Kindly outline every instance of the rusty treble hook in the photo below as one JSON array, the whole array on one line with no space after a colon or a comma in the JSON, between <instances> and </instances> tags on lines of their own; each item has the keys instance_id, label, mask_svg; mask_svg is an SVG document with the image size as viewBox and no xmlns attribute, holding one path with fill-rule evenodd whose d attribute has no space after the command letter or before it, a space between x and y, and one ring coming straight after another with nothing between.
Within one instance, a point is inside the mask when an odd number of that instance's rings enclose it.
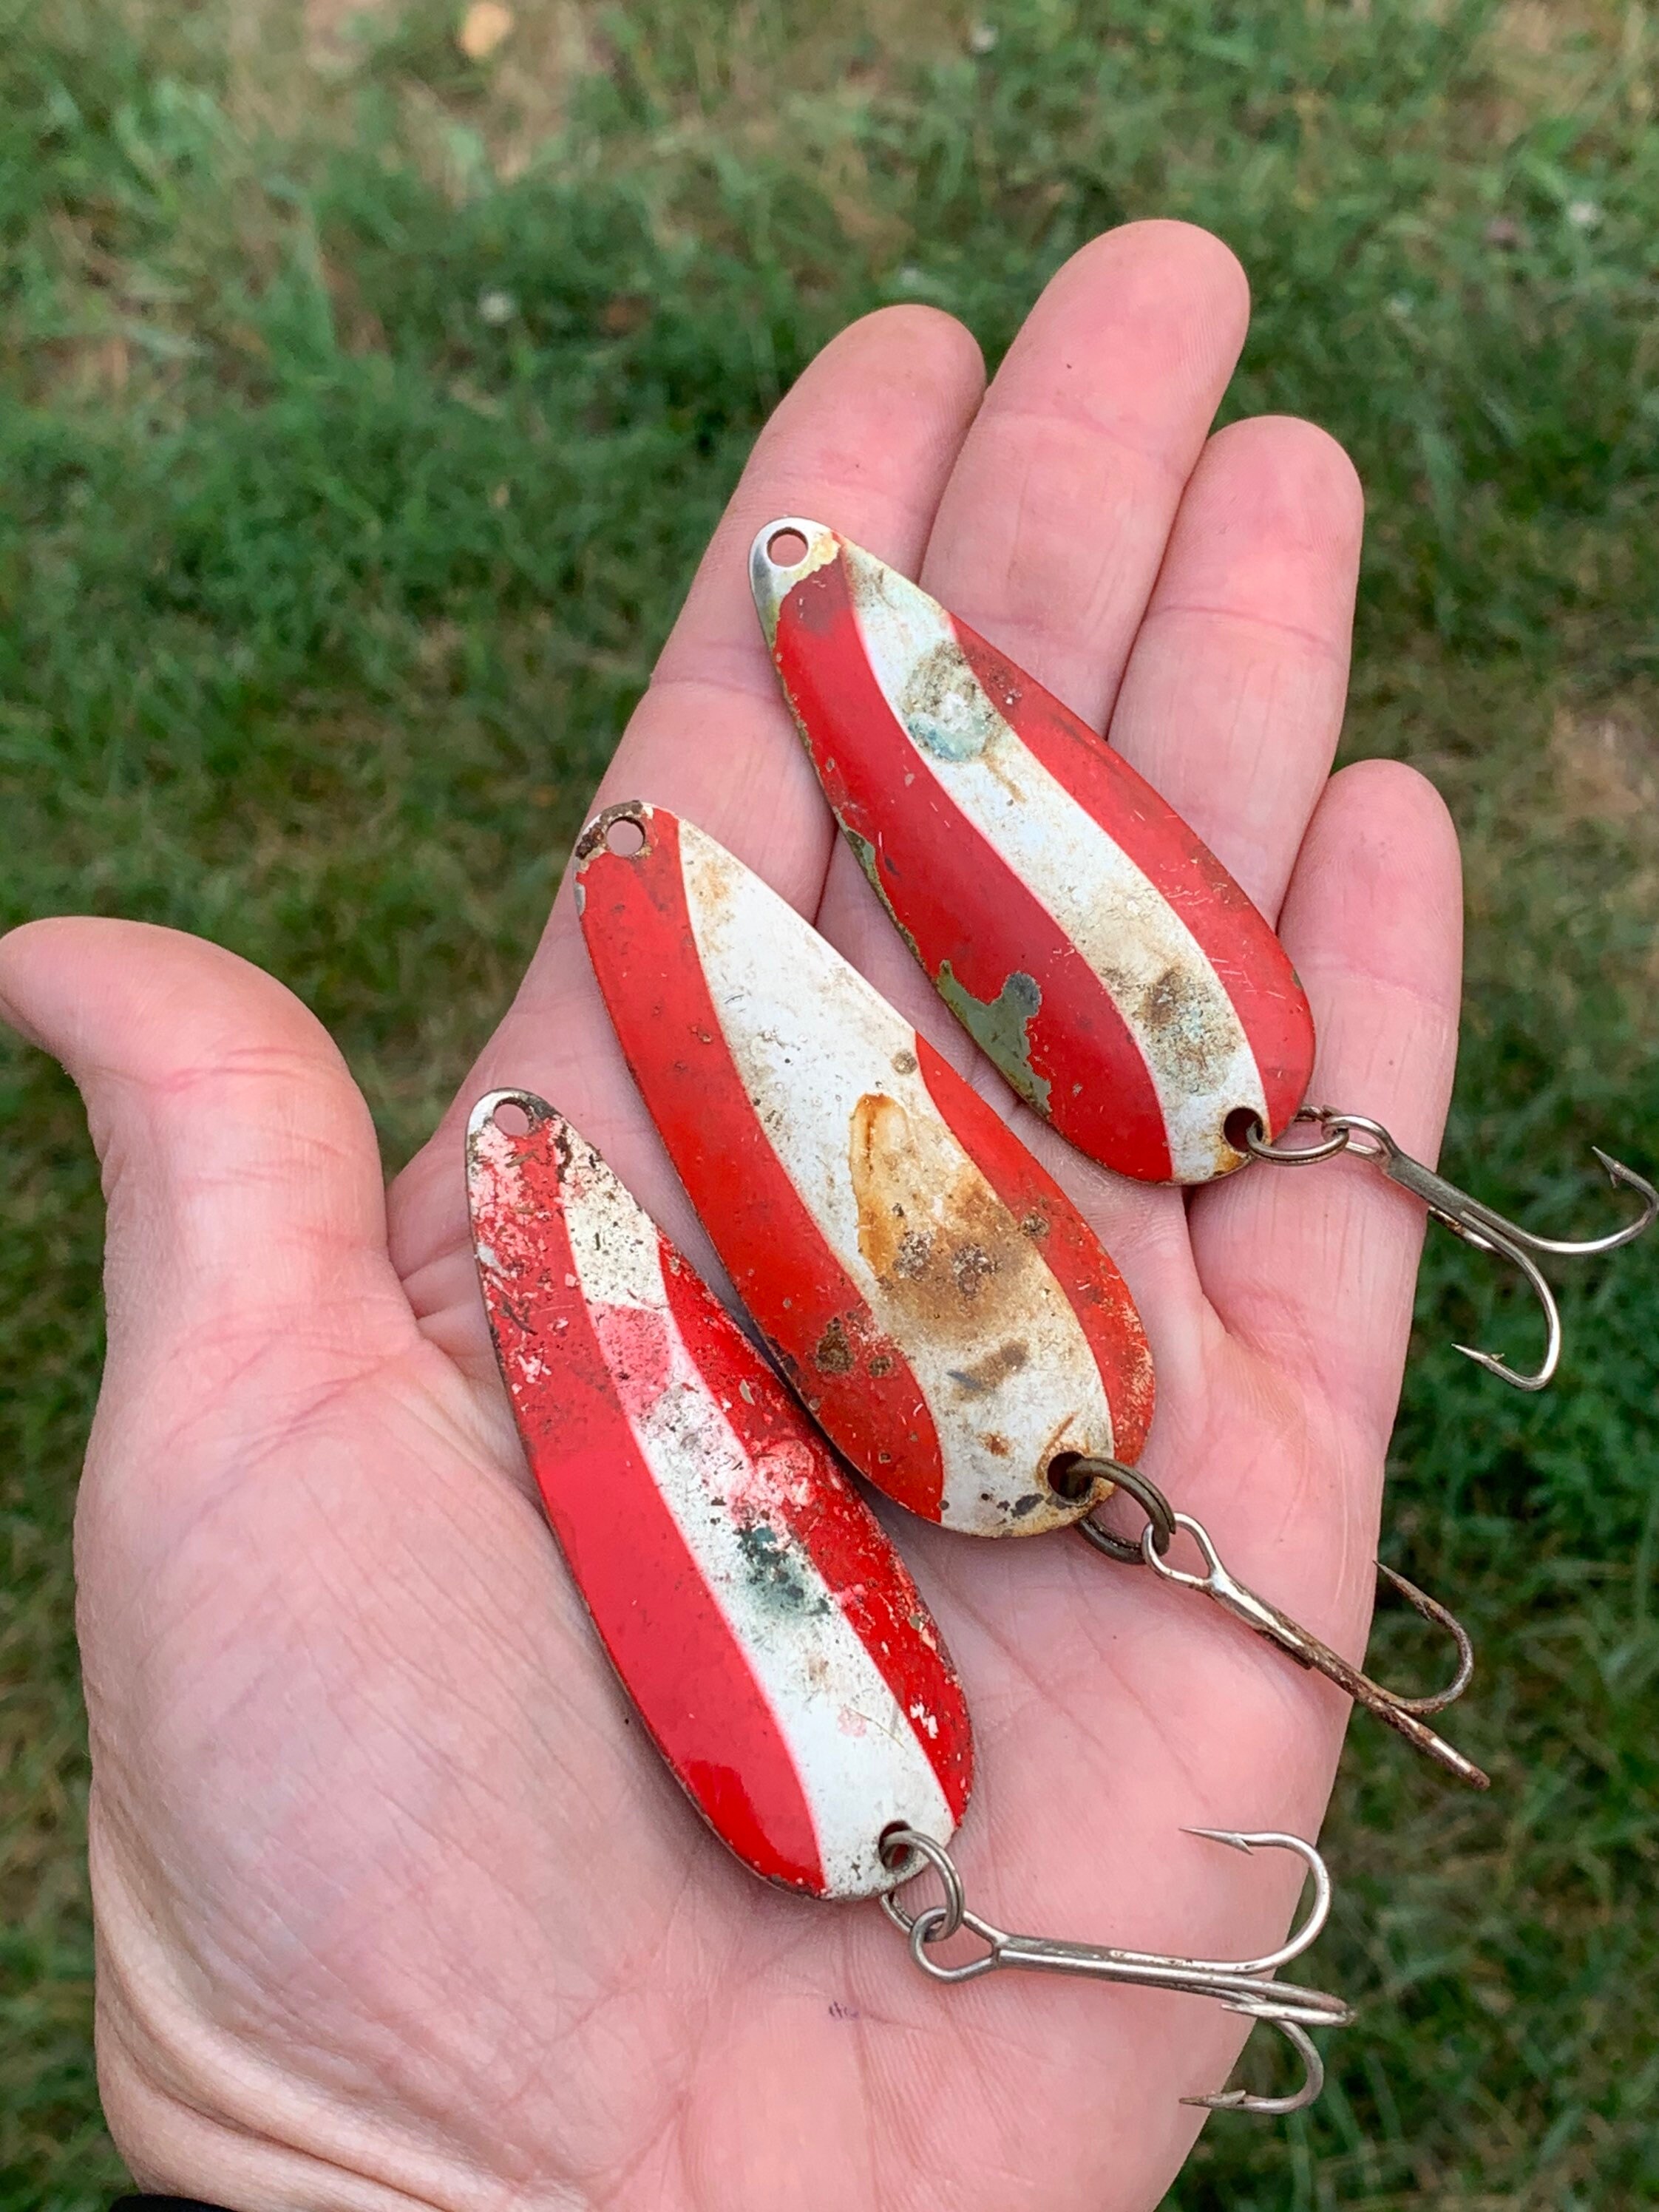
<instances>
[{"instance_id":1,"label":"rusty treble hook","mask_svg":"<svg viewBox=\"0 0 1659 2212\"><path fill-rule=\"evenodd\" d=\"M1407 1698L1379 1684L1277 1607L1249 1589L1227 1569L1207 1528L1193 1516L1174 1510L1158 1486L1139 1471L1105 1461L1078 1462L1075 1473L1105 1478L1134 1498L1148 1516L1138 1544L1117 1536L1087 1516L1075 1525L1097 1549L1123 1563L1146 1564L1166 1580L1206 1595L1276 1645L1299 1665L1322 1674L1439 1765L1474 1789L1489 1789L1490 1777L1425 1723L1421 1717L1442 1710L1462 1694L1474 1674L1473 1640L1449 1608L1379 1560L1376 1569L1421 1616L1445 1628L1457 1645L1458 1666L1449 1686L1431 1696ZM1201 1574L1171 1565L1166 1555L1177 1532L1190 1535L1206 1563Z\"/></svg>"}]
</instances>

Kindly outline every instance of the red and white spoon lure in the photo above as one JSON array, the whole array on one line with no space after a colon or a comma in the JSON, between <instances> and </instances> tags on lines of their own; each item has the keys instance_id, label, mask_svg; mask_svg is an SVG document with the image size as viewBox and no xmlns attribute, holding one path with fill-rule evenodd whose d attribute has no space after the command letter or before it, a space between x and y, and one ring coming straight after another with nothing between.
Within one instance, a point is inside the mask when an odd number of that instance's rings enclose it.
<instances>
[{"instance_id":1,"label":"red and white spoon lure","mask_svg":"<svg viewBox=\"0 0 1659 2212\"><path fill-rule=\"evenodd\" d=\"M1091 1476L1072 1495L1065 1477L1075 1462L1138 1458L1152 1412L1152 1365L1138 1314L1119 1272L1076 1209L998 1115L803 918L712 838L665 810L635 802L606 810L578 842L578 900L589 953L614 1026L656 1127L738 1292L813 1415L843 1454L881 1490L925 1517L975 1534L1032 1534L1076 1520L1109 1491Z\"/></svg>"},{"instance_id":2,"label":"red and white spoon lure","mask_svg":"<svg viewBox=\"0 0 1659 2212\"><path fill-rule=\"evenodd\" d=\"M896 1826L945 1842L967 1808L973 1765L969 1718L957 1674L915 1583L873 1516L760 1355L597 1154L549 1104L525 1091L498 1091L474 1108L467 1137L469 1196L481 1284L501 1370L547 1513L608 1655L670 1767L719 1836L758 1875L820 1898L883 1893L904 1876L883 1852L883 1835Z\"/></svg>"},{"instance_id":3,"label":"red and white spoon lure","mask_svg":"<svg viewBox=\"0 0 1659 2212\"><path fill-rule=\"evenodd\" d=\"M1271 927L1200 839L1119 754L1049 693L902 574L818 522L783 517L761 531L750 553L752 591L790 706L835 815L907 942L948 1005L1017 1091L1082 1151L1121 1173L1146 1181L1202 1183L1245 1164L1227 1126L1241 1112L1276 1137L1300 1105L1313 1067L1314 1024L1297 977Z\"/></svg>"}]
</instances>

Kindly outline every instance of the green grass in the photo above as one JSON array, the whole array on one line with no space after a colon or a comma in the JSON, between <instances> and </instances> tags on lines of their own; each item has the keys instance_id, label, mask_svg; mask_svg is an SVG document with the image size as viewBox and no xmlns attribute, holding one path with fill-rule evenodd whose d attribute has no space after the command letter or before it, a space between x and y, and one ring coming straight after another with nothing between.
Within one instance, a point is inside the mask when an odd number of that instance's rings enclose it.
<instances>
[{"instance_id":1,"label":"green grass","mask_svg":"<svg viewBox=\"0 0 1659 2212\"><path fill-rule=\"evenodd\" d=\"M502 1005L579 814L757 423L823 337L874 302L917 296L962 313L994 354L1058 260L1094 229L1127 216L1184 214L1228 237L1253 275L1257 320L1230 406L1310 413L1354 451L1371 503L1349 750L1413 758L1446 791L1468 840L1471 934L1468 1014L1449 1170L1544 1226L1604 1213L1582 1170L1595 1137L1654 1165L1659 835L1659 139L1650 112L1659 40L1639 9L1382 0L1221 6L1004 0L989 52L971 52L969 20L888 0L821 6L650 0L614 11L532 5L487 67L459 56L447 7L298 30L298 5L0 0L0 757L7 833L0 920L73 908L148 917L210 933L275 969L335 1029L367 1088L392 1159L406 1154ZM1170 2201L1183 2212L1413 2207L1575 2212L1658 2199L1659 1485L1652 1253L1568 1279L1569 1376L1540 1401L1503 1392L1455 1358L1452 1339L1529 1345L1532 1317L1481 1259L1437 1237L1425 1271L1389 1521L1394 1554L1469 1619L1485 1664L1453 1733L1498 1778L1489 1802L1455 1801L1378 1730L1355 1731L1329 1842L1344 1887L1321 1978L1364 2000L1320 2110L1279 2131L1214 2125ZM0 1506L9 1558L0 1621L0 2210L93 2207L119 2173L99 2124L88 2048L90 1945L81 1860L85 1766L71 1638L67 1522L99 1362L97 1182L68 1086L33 1056L0 1055L6 1142ZM1384 1615L1378 1668L1409 1669L1413 1640Z\"/></svg>"}]
</instances>

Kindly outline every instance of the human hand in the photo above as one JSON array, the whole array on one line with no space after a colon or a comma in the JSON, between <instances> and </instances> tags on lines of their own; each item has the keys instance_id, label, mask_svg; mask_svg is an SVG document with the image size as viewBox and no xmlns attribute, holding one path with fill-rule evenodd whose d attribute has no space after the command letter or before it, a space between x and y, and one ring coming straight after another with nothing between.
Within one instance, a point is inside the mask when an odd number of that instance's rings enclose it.
<instances>
[{"instance_id":1,"label":"human hand","mask_svg":"<svg viewBox=\"0 0 1659 2212\"><path fill-rule=\"evenodd\" d=\"M1197 2119L1177 2099L1223 2083L1243 2024L1191 1998L1012 1976L946 1991L922 1980L880 1914L774 1893L722 1853L629 1717L533 1498L491 1357L467 1234L460 1132L467 1104L496 1084L538 1090L568 1113L699 1266L715 1270L619 1059L565 892L509 1012L430 1143L384 1197L368 1112L328 1037L280 985L222 950L172 933L104 921L36 923L0 945L0 1008L69 1066L84 1093L109 1192L109 1355L77 1522L81 1625L94 1760L90 1849L98 1931L100 2076L112 2130L141 2179L254 2211L544 2206L770 2212L1154 2206L1186 2152ZM889 309L845 332L806 373L763 437L596 803L641 795L695 819L795 902L954 1060L1006 1100L906 956L831 823L780 696L748 597L746 546L769 516L811 512L907 571L1113 738L1280 926L1321 1025L1316 1093L1370 1112L1432 1158L1450 1079L1460 968L1456 846L1440 803L1411 771L1370 763L1326 781L1341 711L1360 516L1352 471L1322 432L1277 419L1206 434L1244 334L1244 281L1218 242L1181 225L1145 224L1096 240L1048 286L988 397L967 333L932 310ZM1343 1734L1344 1701L1211 1608L1064 1535L991 1545L908 1522L897 1529L960 1664L976 1723L980 1783L957 1850L975 1907L1018 1929L1214 1956L1266 1950L1288 1922L1296 1870L1182 1838L1186 1825L1316 1830ZM1243 1175L1193 1195L1125 1185L1071 1153L1021 1109L1017 1126L1095 1223L1141 1305L1159 1376L1148 1473L1211 1527L1234 1571L1352 1656L1364 1646L1381 1477L1408 1327L1421 1212L1363 1166Z\"/></svg>"}]
</instances>

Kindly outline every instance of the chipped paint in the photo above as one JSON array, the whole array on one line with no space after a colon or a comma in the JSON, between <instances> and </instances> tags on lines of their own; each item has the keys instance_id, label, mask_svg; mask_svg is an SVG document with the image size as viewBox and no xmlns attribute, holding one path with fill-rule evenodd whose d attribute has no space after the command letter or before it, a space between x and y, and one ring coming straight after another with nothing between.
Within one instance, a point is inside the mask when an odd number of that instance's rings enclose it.
<instances>
[{"instance_id":1,"label":"chipped paint","mask_svg":"<svg viewBox=\"0 0 1659 2212\"><path fill-rule=\"evenodd\" d=\"M790 591L817 569L836 560L840 544L834 533L817 523L786 517L772 522L752 543L750 562L751 589L769 647L775 638L779 609ZM780 537L793 532L805 539L806 550L799 561L790 563L773 561L769 548Z\"/></svg>"},{"instance_id":2,"label":"chipped paint","mask_svg":"<svg viewBox=\"0 0 1659 2212\"><path fill-rule=\"evenodd\" d=\"M1051 1079L1038 1073L1031 1064L1030 1025L1041 1011L1042 995L1034 977L1018 970L1007 976L996 997L988 1002L977 1000L958 982L949 959L942 963L933 980L945 1003L1022 1098L1045 1116L1049 1113Z\"/></svg>"},{"instance_id":3,"label":"chipped paint","mask_svg":"<svg viewBox=\"0 0 1659 2212\"><path fill-rule=\"evenodd\" d=\"M985 696L954 637L941 637L908 664L896 706L908 731L926 750L942 761L958 763L981 758L997 745L1006 726Z\"/></svg>"}]
</instances>

